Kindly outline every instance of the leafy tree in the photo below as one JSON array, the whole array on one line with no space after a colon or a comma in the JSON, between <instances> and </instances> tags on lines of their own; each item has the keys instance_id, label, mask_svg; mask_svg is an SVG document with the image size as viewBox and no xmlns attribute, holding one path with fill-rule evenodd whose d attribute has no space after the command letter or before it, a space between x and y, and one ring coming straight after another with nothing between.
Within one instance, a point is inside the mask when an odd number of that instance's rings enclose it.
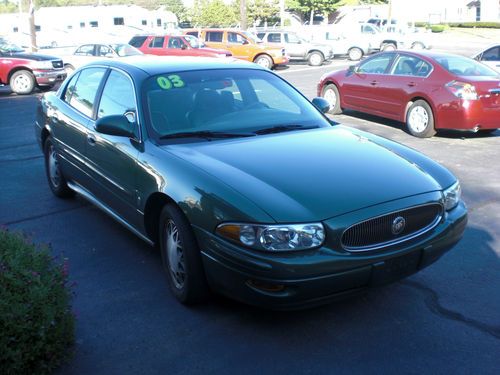
<instances>
[{"instance_id":1,"label":"leafy tree","mask_svg":"<svg viewBox=\"0 0 500 375\"><path fill-rule=\"evenodd\" d=\"M4 1L0 1L0 13L13 13L17 11L18 10L18 6L14 3L7 0L2 0Z\"/></svg>"},{"instance_id":2,"label":"leafy tree","mask_svg":"<svg viewBox=\"0 0 500 375\"><path fill-rule=\"evenodd\" d=\"M183 0L160 0L159 5L163 5L167 11L169 11L176 15L179 22L185 21L187 17L187 10L182 1Z\"/></svg>"},{"instance_id":3,"label":"leafy tree","mask_svg":"<svg viewBox=\"0 0 500 375\"><path fill-rule=\"evenodd\" d=\"M250 25L254 24L257 22L264 22L277 19L279 18L279 0L246 0L247 16L247 24ZM237 15L241 14L240 13L240 0L234 0L231 5Z\"/></svg>"},{"instance_id":4,"label":"leafy tree","mask_svg":"<svg viewBox=\"0 0 500 375\"><path fill-rule=\"evenodd\" d=\"M310 21L311 25L315 14L327 14L333 12L339 7L338 3L342 0L287 0L286 5L289 10L295 11L303 15L301 16L309 15Z\"/></svg>"},{"instance_id":5,"label":"leafy tree","mask_svg":"<svg viewBox=\"0 0 500 375\"><path fill-rule=\"evenodd\" d=\"M195 0L190 12L190 16L192 24L208 27L225 27L233 25L237 23L239 19L239 13L235 12L232 6L226 4L221 0Z\"/></svg>"}]
</instances>

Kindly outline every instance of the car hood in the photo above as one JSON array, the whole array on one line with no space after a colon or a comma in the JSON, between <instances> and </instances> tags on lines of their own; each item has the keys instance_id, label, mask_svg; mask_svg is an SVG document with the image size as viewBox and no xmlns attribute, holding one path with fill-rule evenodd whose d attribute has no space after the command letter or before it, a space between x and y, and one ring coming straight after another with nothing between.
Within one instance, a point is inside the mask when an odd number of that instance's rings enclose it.
<instances>
[{"instance_id":1,"label":"car hood","mask_svg":"<svg viewBox=\"0 0 500 375\"><path fill-rule=\"evenodd\" d=\"M412 153L425 159L425 163L440 166L412 150L380 138L381 142L377 142L377 138L358 131L354 132L342 126L324 128L218 141L162 146L165 150L197 166L250 199L278 222L304 222L322 220L369 206L406 197L442 189L441 185L420 165L409 157ZM406 156L386 146L392 144L403 150L410 150Z\"/></svg>"},{"instance_id":2,"label":"car hood","mask_svg":"<svg viewBox=\"0 0 500 375\"><path fill-rule=\"evenodd\" d=\"M16 58L24 59L29 60L40 61L55 60L59 60L59 58L53 56L36 53L20 52L16 52L14 53L10 53L7 55Z\"/></svg>"}]
</instances>

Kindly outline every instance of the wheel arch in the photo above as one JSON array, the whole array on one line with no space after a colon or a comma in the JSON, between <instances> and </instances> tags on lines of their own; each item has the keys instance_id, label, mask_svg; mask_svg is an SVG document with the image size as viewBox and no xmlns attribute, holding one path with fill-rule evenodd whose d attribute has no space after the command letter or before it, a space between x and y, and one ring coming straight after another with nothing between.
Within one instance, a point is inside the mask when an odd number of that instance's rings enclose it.
<instances>
[{"instance_id":1,"label":"wheel arch","mask_svg":"<svg viewBox=\"0 0 500 375\"><path fill-rule=\"evenodd\" d=\"M269 54L265 52L261 52L261 53L256 54L253 59L252 61L255 62L259 57L264 56L265 56L271 59L273 67L275 64L275 62L272 56Z\"/></svg>"},{"instance_id":2,"label":"wheel arch","mask_svg":"<svg viewBox=\"0 0 500 375\"><path fill-rule=\"evenodd\" d=\"M9 72L7 79L7 83L10 84L10 80L13 74L19 71L25 70L26 71L31 72L29 73L33 74L33 70L26 66L18 66L14 68Z\"/></svg>"},{"instance_id":3,"label":"wheel arch","mask_svg":"<svg viewBox=\"0 0 500 375\"><path fill-rule=\"evenodd\" d=\"M324 60L325 58L325 56L321 50L317 49L312 49L307 52L307 57L308 57L313 53L320 53L323 57Z\"/></svg>"},{"instance_id":4,"label":"wheel arch","mask_svg":"<svg viewBox=\"0 0 500 375\"><path fill-rule=\"evenodd\" d=\"M144 214L144 226L146 233L147 237L153 241L156 245L158 242L159 234L158 227L158 223L163 207L168 204L172 204L179 207L175 200L163 192L153 192L148 198L145 205ZM185 214L185 213L181 210Z\"/></svg>"}]
</instances>

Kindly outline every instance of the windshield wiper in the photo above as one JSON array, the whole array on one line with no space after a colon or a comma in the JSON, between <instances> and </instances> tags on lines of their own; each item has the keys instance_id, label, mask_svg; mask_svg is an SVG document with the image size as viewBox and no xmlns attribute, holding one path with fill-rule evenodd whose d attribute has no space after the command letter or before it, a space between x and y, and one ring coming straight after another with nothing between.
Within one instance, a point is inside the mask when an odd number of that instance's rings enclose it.
<instances>
[{"instance_id":1,"label":"windshield wiper","mask_svg":"<svg viewBox=\"0 0 500 375\"><path fill-rule=\"evenodd\" d=\"M296 130L300 129L302 130L318 128L318 126L296 125L278 125L280 126L275 126L268 128L266 128L255 131L255 134L261 135L266 134L278 133L283 132Z\"/></svg>"},{"instance_id":2,"label":"windshield wiper","mask_svg":"<svg viewBox=\"0 0 500 375\"><path fill-rule=\"evenodd\" d=\"M181 132L169 134L164 135L159 138L161 139L165 139L188 138L202 138L208 140L216 138L230 138L249 137L254 136L254 134L240 133L231 133L212 131L195 131L191 132Z\"/></svg>"}]
</instances>

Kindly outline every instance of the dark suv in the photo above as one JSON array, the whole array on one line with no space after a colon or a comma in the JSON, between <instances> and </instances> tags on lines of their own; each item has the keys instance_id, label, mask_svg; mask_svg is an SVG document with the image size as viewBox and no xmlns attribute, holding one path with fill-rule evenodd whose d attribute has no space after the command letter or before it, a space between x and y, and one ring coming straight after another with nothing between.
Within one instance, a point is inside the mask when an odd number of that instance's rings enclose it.
<instances>
[{"instance_id":1,"label":"dark suv","mask_svg":"<svg viewBox=\"0 0 500 375\"><path fill-rule=\"evenodd\" d=\"M66 78L66 73L63 67L63 62L61 59L51 56L35 53L27 53L19 47L9 43L5 40L0 38L0 84L5 85L10 85L11 90L15 93L20 94L29 94L37 87L44 89L49 89Z\"/></svg>"}]
</instances>

